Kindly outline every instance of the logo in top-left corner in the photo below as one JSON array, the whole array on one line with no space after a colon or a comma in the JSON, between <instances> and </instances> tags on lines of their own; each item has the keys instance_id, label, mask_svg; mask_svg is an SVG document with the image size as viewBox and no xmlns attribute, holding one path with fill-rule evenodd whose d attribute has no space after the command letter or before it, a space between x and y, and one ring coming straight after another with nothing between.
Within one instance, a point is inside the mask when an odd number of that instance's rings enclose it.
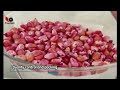
<instances>
[{"instance_id":1,"label":"logo in top-left corner","mask_svg":"<svg viewBox=\"0 0 120 90\"><path fill-rule=\"evenodd\" d=\"M9 17L5 16L4 21L5 19L5 24L14 24L13 18L11 17Z\"/></svg>"}]
</instances>

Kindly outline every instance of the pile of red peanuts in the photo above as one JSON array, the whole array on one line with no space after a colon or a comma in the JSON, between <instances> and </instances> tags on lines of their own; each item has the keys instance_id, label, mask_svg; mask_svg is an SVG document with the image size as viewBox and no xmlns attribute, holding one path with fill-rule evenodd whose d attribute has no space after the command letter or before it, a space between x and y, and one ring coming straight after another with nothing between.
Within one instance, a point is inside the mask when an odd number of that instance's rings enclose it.
<instances>
[{"instance_id":1,"label":"pile of red peanuts","mask_svg":"<svg viewBox=\"0 0 120 90\"><path fill-rule=\"evenodd\" d=\"M35 20L30 21L26 24L22 24L19 28L14 27L4 34L5 36L4 41L3 39L4 46L8 54L15 57L16 58L30 62L34 64L47 65L56 65L59 67L81 67L96 66L108 64L112 63L117 61L117 50L114 46L113 41L107 36L103 36L102 32L99 30L93 31L88 28L85 28L80 25L73 25L69 23L65 22L60 22L58 21L54 22L48 21L38 22L37 19L33 19Z\"/></svg>"}]
</instances>

